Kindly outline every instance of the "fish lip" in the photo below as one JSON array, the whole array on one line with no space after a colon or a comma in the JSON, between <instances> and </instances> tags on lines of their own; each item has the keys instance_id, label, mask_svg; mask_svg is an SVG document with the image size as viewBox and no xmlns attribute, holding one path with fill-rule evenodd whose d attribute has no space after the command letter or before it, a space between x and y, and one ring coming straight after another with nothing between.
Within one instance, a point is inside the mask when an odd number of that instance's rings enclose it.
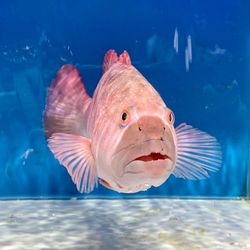
<instances>
[{"instance_id":1,"label":"fish lip","mask_svg":"<svg viewBox=\"0 0 250 250\"><path fill-rule=\"evenodd\" d=\"M127 163L125 168L124 170L124 174L139 174L144 172L144 170L138 170L140 171L132 170L134 171L128 170L126 170L129 165L133 162L137 161L141 161L145 162L145 163L149 162L160 161L164 161L168 160L172 161L171 157L170 156L166 154L162 154L159 152L152 152L146 155L141 155L132 160ZM164 159L159 159L161 158L154 160L155 159L151 160L147 160L145 161L141 160L138 160L138 158L150 156L152 154L157 154L162 155Z\"/></svg>"},{"instance_id":2,"label":"fish lip","mask_svg":"<svg viewBox=\"0 0 250 250\"><path fill-rule=\"evenodd\" d=\"M142 161L146 162L155 161L162 160L171 159L170 156L166 155L168 154L163 154L160 152L152 152L146 155L143 155L139 156L130 162L135 161ZM159 157L155 159L154 158L154 157ZM151 156L152 158L149 157ZM147 159L148 158L150 159Z\"/></svg>"},{"instance_id":3,"label":"fish lip","mask_svg":"<svg viewBox=\"0 0 250 250\"><path fill-rule=\"evenodd\" d=\"M170 156L169 156L166 154L162 154L159 152L152 152L146 155L141 155L133 159L126 164L127 167L130 163L137 161L142 161L146 163L147 162L161 161L170 160L172 161ZM160 155L163 157L161 158L149 160L143 160L139 158L148 157L151 155L155 155L154 154Z\"/></svg>"}]
</instances>

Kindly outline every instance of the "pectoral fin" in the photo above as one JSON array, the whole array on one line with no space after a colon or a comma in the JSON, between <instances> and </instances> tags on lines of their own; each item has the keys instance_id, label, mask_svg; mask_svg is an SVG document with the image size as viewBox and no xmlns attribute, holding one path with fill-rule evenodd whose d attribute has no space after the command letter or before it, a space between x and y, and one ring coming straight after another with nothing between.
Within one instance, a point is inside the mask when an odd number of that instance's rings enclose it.
<instances>
[{"instance_id":1,"label":"pectoral fin","mask_svg":"<svg viewBox=\"0 0 250 250\"><path fill-rule=\"evenodd\" d=\"M182 123L176 128L177 148L177 160L175 168L173 174L177 177L188 179L203 179L209 177L208 171L215 172L221 167L222 159L221 147L216 138L212 136L189 125Z\"/></svg>"},{"instance_id":2,"label":"pectoral fin","mask_svg":"<svg viewBox=\"0 0 250 250\"><path fill-rule=\"evenodd\" d=\"M91 149L91 141L87 138L81 136L63 133L54 133L48 140L48 145L50 149L54 154L61 164L66 168L77 188L79 192L83 193L84 192L88 193L92 191L98 183L95 161Z\"/></svg>"}]
</instances>

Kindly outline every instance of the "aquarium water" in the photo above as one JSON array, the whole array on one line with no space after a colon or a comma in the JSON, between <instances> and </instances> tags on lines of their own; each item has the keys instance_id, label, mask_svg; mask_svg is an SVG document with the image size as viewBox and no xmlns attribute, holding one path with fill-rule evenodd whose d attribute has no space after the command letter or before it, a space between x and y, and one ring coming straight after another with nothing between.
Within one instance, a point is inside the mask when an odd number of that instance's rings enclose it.
<instances>
[{"instance_id":1,"label":"aquarium water","mask_svg":"<svg viewBox=\"0 0 250 250\"><path fill-rule=\"evenodd\" d=\"M0 1L0 250L59 249L135 249L204 250L234 249L250 250L250 167L249 162L250 112L250 0L231 1L165 0L126 1L118 0L69 1L63 0L25 1ZM136 68L155 89L168 108L163 107L163 117L167 114L168 123L175 128L184 122L216 138L221 153L219 161L213 158L215 153L206 147L212 141L205 146L207 156L203 160L219 164L209 168L207 178L189 178L186 166L179 164L179 169L160 185L152 186L148 184L144 189L132 189L128 192L119 191L100 176L109 176L105 170L95 177L98 185L89 192L81 192L70 176L75 174L64 167L66 161L59 156L67 138L49 140L54 132L66 132L66 112L57 123L48 119L51 105L58 113L61 106L50 103L67 95L71 98L70 88L50 99L47 91L64 77L76 82L72 72L79 72L87 93L92 97L100 80L116 62L127 69ZM140 120L139 106L145 109L151 117L160 110L154 98L146 96L146 87L135 94L134 104L121 114L122 123L118 129L129 129L128 118ZM115 133L106 139L107 147L101 153L104 160L118 140ZM110 116L110 120L100 119L96 139L107 128L113 126L114 116ZM120 104L111 102L104 104L98 99L105 116ZM167 156L153 152L150 159L137 157L141 161L166 160ZM103 68L104 55L110 50L114 50L119 55L126 51L121 58L109 56ZM133 89L138 83L131 76L137 72L122 78ZM90 148L100 147L94 138ZM80 187L86 181L79 173ZM91 167L85 176L90 182ZM200 138L200 131L195 134L192 139ZM110 84L110 94L117 86ZM71 99L77 102L77 91ZM190 162L189 156L185 157L184 163ZM109 96L108 88L102 98ZM67 104L62 109L72 110ZM110 100L116 100L118 91ZM83 120L79 118L77 124L82 124ZM133 139L124 136L124 141ZM185 144L185 137L183 143L193 150L192 146ZM93 118L92 126L97 123ZM65 70L57 74L60 68ZM112 77L105 77L111 82ZM55 147L60 153L56 154ZM203 156L204 150L198 157Z\"/></svg>"}]
</instances>

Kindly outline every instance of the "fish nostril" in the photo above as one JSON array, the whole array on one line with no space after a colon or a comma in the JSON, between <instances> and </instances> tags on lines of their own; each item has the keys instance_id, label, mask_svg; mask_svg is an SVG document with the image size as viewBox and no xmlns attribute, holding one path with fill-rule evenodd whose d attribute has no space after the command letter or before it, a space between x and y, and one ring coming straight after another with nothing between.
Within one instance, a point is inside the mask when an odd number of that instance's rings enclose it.
<instances>
[{"instance_id":1,"label":"fish nostril","mask_svg":"<svg viewBox=\"0 0 250 250\"><path fill-rule=\"evenodd\" d=\"M160 140L163 141L163 137L161 137Z\"/></svg>"},{"instance_id":2,"label":"fish nostril","mask_svg":"<svg viewBox=\"0 0 250 250\"><path fill-rule=\"evenodd\" d=\"M142 131L141 127L139 125L138 129L139 127L139 131Z\"/></svg>"},{"instance_id":3,"label":"fish nostril","mask_svg":"<svg viewBox=\"0 0 250 250\"><path fill-rule=\"evenodd\" d=\"M167 128L163 127L164 130L167 130L165 129Z\"/></svg>"}]
</instances>

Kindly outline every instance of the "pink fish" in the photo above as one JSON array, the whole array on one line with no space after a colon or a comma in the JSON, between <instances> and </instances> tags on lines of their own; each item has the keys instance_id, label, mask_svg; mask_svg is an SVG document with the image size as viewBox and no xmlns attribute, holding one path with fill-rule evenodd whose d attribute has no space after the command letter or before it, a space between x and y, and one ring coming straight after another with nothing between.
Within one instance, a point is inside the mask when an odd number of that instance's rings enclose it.
<instances>
[{"instance_id":1,"label":"pink fish","mask_svg":"<svg viewBox=\"0 0 250 250\"><path fill-rule=\"evenodd\" d=\"M148 189L152 186L158 187L166 181L171 174L177 177L188 179L202 179L208 177L208 171L216 171L220 168L222 159L220 146L216 139L208 134L183 123L174 128L174 114L166 105L158 93L153 87L131 63L129 55L125 50L119 57L114 50L109 50L104 57L103 74L92 97L88 95L77 69L71 65L62 66L48 91L46 108L44 116L45 131L49 147L53 154L68 171L79 192L91 192L100 183L110 189L125 193L132 193Z\"/></svg>"}]
</instances>

